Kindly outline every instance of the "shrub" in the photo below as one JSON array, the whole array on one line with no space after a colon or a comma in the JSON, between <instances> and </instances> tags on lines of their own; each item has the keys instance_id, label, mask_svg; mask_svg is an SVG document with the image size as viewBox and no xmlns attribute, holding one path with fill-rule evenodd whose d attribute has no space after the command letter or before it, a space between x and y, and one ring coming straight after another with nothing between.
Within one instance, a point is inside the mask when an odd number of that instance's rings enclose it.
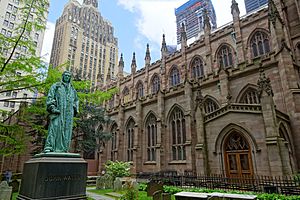
<instances>
[{"instance_id":1,"label":"shrub","mask_svg":"<svg viewBox=\"0 0 300 200\"><path fill-rule=\"evenodd\" d=\"M130 164L129 162L115 161L115 162L108 160L105 165L106 173L112 176L114 181L116 177L120 177L129 176L130 174Z\"/></svg>"},{"instance_id":2,"label":"shrub","mask_svg":"<svg viewBox=\"0 0 300 200\"><path fill-rule=\"evenodd\" d=\"M137 200L138 198L138 190L136 188L135 189L133 183L131 181L127 181L129 182L126 182L125 189L126 187L125 193L121 198L121 200Z\"/></svg>"}]
</instances>

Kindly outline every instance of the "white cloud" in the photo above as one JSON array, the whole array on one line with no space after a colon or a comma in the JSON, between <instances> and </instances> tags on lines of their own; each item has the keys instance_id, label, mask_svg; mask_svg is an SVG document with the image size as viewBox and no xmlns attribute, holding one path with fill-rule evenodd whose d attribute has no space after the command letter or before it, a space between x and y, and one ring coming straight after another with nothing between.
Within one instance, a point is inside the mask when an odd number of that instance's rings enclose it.
<instances>
[{"instance_id":1,"label":"white cloud","mask_svg":"<svg viewBox=\"0 0 300 200\"><path fill-rule=\"evenodd\" d=\"M49 63L50 61L50 57L52 46L54 34L55 28L55 24L51 22L48 21L46 27L44 39L42 48L41 55L44 59L45 61Z\"/></svg>"},{"instance_id":2,"label":"white cloud","mask_svg":"<svg viewBox=\"0 0 300 200\"><path fill-rule=\"evenodd\" d=\"M124 9L137 14L137 23L136 25L139 33L145 37L150 41L155 43L157 45L161 43L162 34L165 33L166 35L166 39L168 44L176 44L176 20L174 12L174 9L178 7L188 0L174 0L170 1L164 0L118 0L118 4L124 7ZM231 0L212 0L215 10L217 17L217 23L219 27L231 21L232 21L231 8ZM243 0L236 0L239 5L241 15L245 15L245 8Z\"/></svg>"}]
</instances>

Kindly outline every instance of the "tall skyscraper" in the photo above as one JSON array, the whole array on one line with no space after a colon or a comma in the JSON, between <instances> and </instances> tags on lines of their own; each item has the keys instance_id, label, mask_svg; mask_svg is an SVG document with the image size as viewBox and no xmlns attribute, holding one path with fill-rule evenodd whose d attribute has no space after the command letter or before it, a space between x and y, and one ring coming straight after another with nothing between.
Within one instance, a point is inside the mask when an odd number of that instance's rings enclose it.
<instances>
[{"instance_id":1,"label":"tall skyscraper","mask_svg":"<svg viewBox=\"0 0 300 200\"><path fill-rule=\"evenodd\" d=\"M20 11L21 13L24 6L23 1L17 0L0 0L0 28L1 34L7 38L14 37L17 33L16 29L21 22L20 15ZM26 32L22 38L22 40L26 40L30 38L34 43L35 47L35 55L40 57L44 35L44 30L37 30L39 31L33 29L31 32ZM0 93L0 99L24 98L35 97L35 95L33 92L26 90L20 90L16 91L12 91L4 93ZM0 110L2 111L13 112L19 110L20 103L11 99L10 101L0 101ZM12 59L15 59L19 57L25 57L30 54L31 54L29 50L26 46L19 46L15 51L13 55ZM1 49L1 54L4 58L8 58L10 55L10 49ZM31 13L29 17L29 21L37 20L36 19L35 13ZM21 76L26 72L17 71L16 74ZM30 103L32 101L23 99L22 101L26 101ZM7 117L3 115L0 119ZM48 13L45 13L46 17Z\"/></svg>"},{"instance_id":2,"label":"tall skyscraper","mask_svg":"<svg viewBox=\"0 0 300 200\"><path fill-rule=\"evenodd\" d=\"M212 29L215 29L217 27L216 20L216 16L214 8L212 3L211 0L189 0L189 1L185 3L176 9L175 8L175 12L177 27L177 44L181 43L180 42L180 34L182 23L184 24L186 29L187 39L194 38L192 37L196 37L200 34L199 33L203 31L204 16L204 12L207 12L210 19Z\"/></svg>"},{"instance_id":3,"label":"tall skyscraper","mask_svg":"<svg viewBox=\"0 0 300 200\"><path fill-rule=\"evenodd\" d=\"M245 2L246 12L248 13L256 9L257 9L262 6L268 3L268 0L245 0Z\"/></svg>"},{"instance_id":4,"label":"tall skyscraper","mask_svg":"<svg viewBox=\"0 0 300 200\"><path fill-rule=\"evenodd\" d=\"M98 9L98 0L84 0L82 6L77 0L70 0L65 6L62 15L57 19L50 61L53 67L56 67L69 61L70 65L66 68L74 73L78 74L83 78L91 81L93 87L100 83L106 83L106 78L114 79L117 74L118 50L118 41L116 37L114 37L114 29L111 23L102 17Z\"/></svg>"}]
</instances>

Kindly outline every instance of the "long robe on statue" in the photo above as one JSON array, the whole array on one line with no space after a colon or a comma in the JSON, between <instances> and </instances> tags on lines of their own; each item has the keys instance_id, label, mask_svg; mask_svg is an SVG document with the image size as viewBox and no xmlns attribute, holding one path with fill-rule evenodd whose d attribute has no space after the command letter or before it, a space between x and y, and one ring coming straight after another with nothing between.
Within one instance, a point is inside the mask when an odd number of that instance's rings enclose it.
<instances>
[{"instance_id":1,"label":"long robe on statue","mask_svg":"<svg viewBox=\"0 0 300 200\"><path fill-rule=\"evenodd\" d=\"M48 94L47 100L46 102L47 106L47 110L50 114L50 123L48 129L48 136L46 142L44 152L67 152L69 151L72 134L73 121L73 117L78 111L78 98L77 94L75 90L69 82L67 83L63 81L52 85Z\"/></svg>"}]
</instances>

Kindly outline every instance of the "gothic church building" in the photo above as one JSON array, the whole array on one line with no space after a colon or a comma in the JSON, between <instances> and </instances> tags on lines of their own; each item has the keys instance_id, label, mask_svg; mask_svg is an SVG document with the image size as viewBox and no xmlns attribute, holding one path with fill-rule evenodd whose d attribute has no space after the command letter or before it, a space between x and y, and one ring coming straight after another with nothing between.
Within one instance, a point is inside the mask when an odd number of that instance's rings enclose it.
<instances>
[{"instance_id":1,"label":"gothic church building","mask_svg":"<svg viewBox=\"0 0 300 200\"><path fill-rule=\"evenodd\" d=\"M114 121L108 129L112 131L112 138L99 154L95 171L103 171L103 164L108 160L132 161L132 173L153 172L170 170L181 172L191 171L201 174L223 174L228 176L251 175L264 175L277 176L294 174L298 172L300 164L300 83L299 75L300 59L300 2L293 0L270 0L267 6L245 16L241 17L236 1L232 0L231 11L234 21L212 32L208 16L205 17L204 32L200 39L188 46L184 25L181 32L181 49L172 54L168 53L164 35L162 40L161 53L161 59L152 64L148 44L145 59L145 66L138 72L134 54L131 66L131 75L123 77L124 62L121 55L119 63L117 80L106 87L119 87L119 92L106 104L108 113Z\"/></svg>"}]
</instances>

